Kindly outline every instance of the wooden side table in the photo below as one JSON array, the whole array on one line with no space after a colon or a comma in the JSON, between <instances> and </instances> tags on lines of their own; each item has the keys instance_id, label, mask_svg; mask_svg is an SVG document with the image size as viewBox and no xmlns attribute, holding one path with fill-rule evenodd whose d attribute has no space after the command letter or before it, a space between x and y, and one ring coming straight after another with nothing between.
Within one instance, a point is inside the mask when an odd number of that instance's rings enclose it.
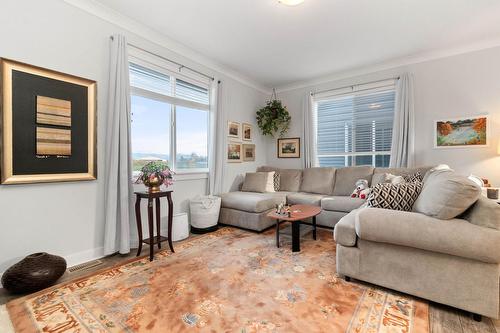
<instances>
[{"instance_id":1,"label":"wooden side table","mask_svg":"<svg viewBox=\"0 0 500 333\"><path fill-rule=\"evenodd\" d=\"M145 243L150 245L150 251L149 258L152 262L154 254L154 245L157 244L159 249L161 249L161 243L167 241L172 252L175 252L172 243L172 230L173 208L173 204L171 195L173 191L164 191L153 193L145 191L135 192L136 197L135 210L139 241L137 256L141 255L142 248L142 244ZM160 198L166 197L168 202L168 233L167 237L161 236L160 232L161 228L160 223L161 218L160 211ZM149 238L143 240L141 213L141 207L140 203L142 198L147 199L148 201L148 220ZM154 238L153 225L153 201L155 201L155 206L156 224L157 234Z\"/></svg>"}]
</instances>

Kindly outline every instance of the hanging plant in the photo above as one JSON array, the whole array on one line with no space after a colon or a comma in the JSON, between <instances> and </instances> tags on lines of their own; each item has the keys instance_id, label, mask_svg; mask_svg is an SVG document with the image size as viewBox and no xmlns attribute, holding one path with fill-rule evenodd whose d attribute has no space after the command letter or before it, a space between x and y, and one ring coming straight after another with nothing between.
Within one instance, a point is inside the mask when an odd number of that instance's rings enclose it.
<instances>
[{"instance_id":1,"label":"hanging plant","mask_svg":"<svg viewBox=\"0 0 500 333\"><path fill-rule=\"evenodd\" d=\"M274 137L275 134L279 132L279 137L283 137L284 134L288 131L290 127L291 117L286 107L287 106L283 106L281 100L278 100L276 94L275 89L273 89L273 93L270 100L266 102L266 106L257 111L257 122L258 126L261 130L263 135L270 135Z\"/></svg>"}]
</instances>

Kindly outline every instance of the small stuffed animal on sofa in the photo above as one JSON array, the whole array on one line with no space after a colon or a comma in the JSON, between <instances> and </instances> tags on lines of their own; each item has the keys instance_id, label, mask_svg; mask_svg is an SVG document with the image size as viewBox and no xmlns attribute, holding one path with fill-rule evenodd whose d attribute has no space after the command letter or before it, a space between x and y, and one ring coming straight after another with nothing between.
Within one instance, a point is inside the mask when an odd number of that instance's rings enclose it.
<instances>
[{"instance_id":1,"label":"small stuffed animal on sofa","mask_svg":"<svg viewBox=\"0 0 500 333\"><path fill-rule=\"evenodd\" d=\"M369 195L370 191L368 184L368 181L364 179L360 179L355 183L356 187L352 194L351 195L352 198L356 198L367 199L368 195Z\"/></svg>"}]
</instances>

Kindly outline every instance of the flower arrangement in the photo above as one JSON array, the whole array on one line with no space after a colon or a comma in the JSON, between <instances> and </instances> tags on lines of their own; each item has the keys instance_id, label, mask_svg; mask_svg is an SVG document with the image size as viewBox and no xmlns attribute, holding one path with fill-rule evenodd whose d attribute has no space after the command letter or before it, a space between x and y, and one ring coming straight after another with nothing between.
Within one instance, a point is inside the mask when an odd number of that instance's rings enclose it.
<instances>
[{"instance_id":1,"label":"flower arrangement","mask_svg":"<svg viewBox=\"0 0 500 333\"><path fill-rule=\"evenodd\" d=\"M144 183L148 187L150 192L159 192L161 185L169 186L173 184L173 178L174 172L170 170L167 161L152 161L148 163L141 168L141 172L136 181L136 183Z\"/></svg>"}]
</instances>

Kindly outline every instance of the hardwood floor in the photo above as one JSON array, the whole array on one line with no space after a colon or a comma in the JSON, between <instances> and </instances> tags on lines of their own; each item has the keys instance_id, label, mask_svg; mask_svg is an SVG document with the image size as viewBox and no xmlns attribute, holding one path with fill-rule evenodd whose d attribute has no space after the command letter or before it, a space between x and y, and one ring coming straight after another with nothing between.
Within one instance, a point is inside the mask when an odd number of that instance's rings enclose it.
<instances>
[{"instance_id":1,"label":"hardwood floor","mask_svg":"<svg viewBox=\"0 0 500 333\"><path fill-rule=\"evenodd\" d=\"M473 320L471 315L464 311L431 302L430 307L430 313L431 333L500 333L500 321L484 317L480 323ZM101 259L102 264L92 268L80 270L72 273L67 271L59 281L59 283L67 281L93 273L94 271L113 266L131 258L135 258L135 250L126 255L115 254ZM0 305L4 304L15 298L24 296L22 295L9 295L4 288L0 288ZM142 254L147 254L149 249L147 245L144 245ZM188 239L191 239L198 236L192 236Z\"/></svg>"}]
</instances>

